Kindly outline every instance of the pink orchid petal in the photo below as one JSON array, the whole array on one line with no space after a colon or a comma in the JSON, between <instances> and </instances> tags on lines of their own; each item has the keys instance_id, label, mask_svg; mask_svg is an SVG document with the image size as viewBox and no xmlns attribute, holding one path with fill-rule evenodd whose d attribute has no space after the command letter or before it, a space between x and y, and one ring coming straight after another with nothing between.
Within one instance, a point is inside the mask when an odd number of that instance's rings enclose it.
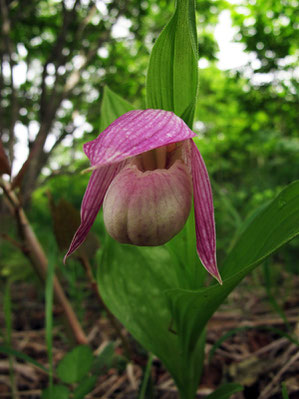
<instances>
[{"instance_id":1,"label":"pink orchid petal","mask_svg":"<svg viewBox=\"0 0 299 399\"><path fill-rule=\"evenodd\" d=\"M190 130L183 120L171 112L157 109L148 109L144 110L134 110L127 113L118 118L109 126L94 140L84 145L84 151L89 158L93 167L97 167L121 161L125 159L162 146L194 137L195 133Z\"/></svg>"},{"instance_id":2,"label":"pink orchid petal","mask_svg":"<svg viewBox=\"0 0 299 399\"><path fill-rule=\"evenodd\" d=\"M182 149L182 159L192 172L195 218L196 226L197 251L204 267L221 283L221 279L216 262L216 239L212 193L208 174L203 160L195 144L191 139L195 135L183 121L170 111L148 109L143 111L139 110L128 112L116 120L101 133L98 138L84 145L84 150L91 162L93 172L89 182L82 202L81 213L81 223L74 237L65 259L79 247L86 237L102 205L106 193L112 181L126 163L126 159L168 144L184 141Z\"/></svg>"},{"instance_id":3,"label":"pink orchid petal","mask_svg":"<svg viewBox=\"0 0 299 399\"><path fill-rule=\"evenodd\" d=\"M213 203L212 192L208 173L203 159L195 143L191 139L192 151L191 157L192 167L193 190L194 200L195 222L197 246L197 252L202 263L206 270L222 284L221 277L217 267L216 254L216 238Z\"/></svg>"},{"instance_id":4,"label":"pink orchid petal","mask_svg":"<svg viewBox=\"0 0 299 399\"><path fill-rule=\"evenodd\" d=\"M68 251L64 258L64 262L66 261L67 257L71 255L84 241L102 205L105 195L110 184L118 172L122 169L124 162L104 167L94 170L91 176L82 201L81 208L81 223L74 236Z\"/></svg>"}]
</instances>

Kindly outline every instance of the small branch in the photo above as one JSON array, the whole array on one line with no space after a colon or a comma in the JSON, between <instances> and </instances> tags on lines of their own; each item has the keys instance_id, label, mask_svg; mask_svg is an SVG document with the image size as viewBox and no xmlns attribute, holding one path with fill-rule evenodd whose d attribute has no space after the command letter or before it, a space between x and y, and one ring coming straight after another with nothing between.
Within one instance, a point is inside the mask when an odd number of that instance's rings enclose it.
<instances>
[{"instance_id":1,"label":"small branch","mask_svg":"<svg viewBox=\"0 0 299 399\"><path fill-rule=\"evenodd\" d=\"M57 73L58 67L73 56L72 52L67 56L62 55L62 48L58 44L54 46L55 52L61 51L55 59L56 71L56 79L50 94L46 96L46 88L45 81L47 73L45 64L42 79L44 82L42 88L43 95L40 101L46 105L41 105L41 109L45 108L41 113L42 115L40 128L35 140L30 150L29 155L19 174L20 176L16 178L16 183L26 179L26 188L23 184L22 189L24 201L28 200L36 184L37 179L44 164L44 145L56 117L56 113L64 99L71 95L74 89L80 80L83 71L97 54L98 48L102 46L109 38L112 27L112 25L105 30L99 30L100 36L97 43L88 50L86 54L82 52L83 61L80 67L72 71L69 76L60 77ZM82 38L84 31L95 11L94 4L89 8L86 16L79 25L75 36L78 40L72 42L77 44ZM65 11L66 15L72 15L71 21L73 21L76 15L75 11L76 7L80 2L77 0L71 12ZM119 7L118 16L125 14L126 6ZM51 57L49 57L46 63L51 61ZM72 50L72 44L68 47ZM61 32L61 38L64 38Z\"/></svg>"},{"instance_id":2,"label":"small branch","mask_svg":"<svg viewBox=\"0 0 299 399\"><path fill-rule=\"evenodd\" d=\"M0 237L5 240L12 244L15 247L20 250L24 253L26 250L23 244L20 243L13 238L9 236L10 235L4 233L0 233Z\"/></svg>"},{"instance_id":3,"label":"small branch","mask_svg":"<svg viewBox=\"0 0 299 399\"><path fill-rule=\"evenodd\" d=\"M56 177L61 176L71 176L78 175L78 171L70 171L67 166L63 167L62 167L58 170L53 170L51 174L45 177L37 186L37 188L42 187L50 180Z\"/></svg>"},{"instance_id":4,"label":"small branch","mask_svg":"<svg viewBox=\"0 0 299 399\"><path fill-rule=\"evenodd\" d=\"M108 40L109 36L109 32L107 31L103 33L103 34L95 47L90 49L87 54L80 53L81 57L82 55L83 60L81 65L78 69L73 71L67 80L63 89L61 96L61 101L69 95L75 87L79 81L81 76L81 73L91 61L95 56L96 55L99 48L102 44Z\"/></svg>"},{"instance_id":5,"label":"small branch","mask_svg":"<svg viewBox=\"0 0 299 399\"><path fill-rule=\"evenodd\" d=\"M50 153L61 143L64 138L70 135L74 135L73 134L76 129L76 126L73 124L67 126L66 127L57 139L53 145L49 152Z\"/></svg>"},{"instance_id":6,"label":"small branch","mask_svg":"<svg viewBox=\"0 0 299 399\"><path fill-rule=\"evenodd\" d=\"M16 195L11 189L10 185L0 179L0 184L3 189L13 214L19 227L19 233L24 243L24 247L26 251L23 250L24 255L29 259L34 269L44 283L45 281L48 268L48 260L36 236ZM54 275L53 287L55 300L60 304L64 311L64 314L69 327L77 343L81 344L85 344L88 342L85 334L73 310L73 309L66 296L57 277Z\"/></svg>"},{"instance_id":7,"label":"small branch","mask_svg":"<svg viewBox=\"0 0 299 399\"><path fill-rule=\"evenodd\" d=\"M79 26L75 36L75 39L76 41L80 39L86 27L89 23L94 15L98 12L96 5L91 3L89 7L89 10L85 18L84 18Z\"/></svg>"},{"instance_id":8,"label":"small branch","mask_svg":"<svg viewBox=\"0 0 299 399\"><path fill-rule=\"evenodd\" d=\"M263 390L259 396L258 399L266 399L270 396L272 396L271 393L272 388L276 386L279 382L280 379L285 372L289 369L292 364L296 362L299 358L299 351L297 351L297 346L293 345L290 347L296 350L295 354L291 357L279 371L272 380Z\"/></svg>"},{"instance_id":9,"label":"small branch","mask_svg":"<svg viewBox=\"0 0 299 399\"><path fill-rule=\"evenodd\" d=\"M41 87L41 94L40 107L41 121L47 113L46 109L49 102L46 98L46 93L47 89L46 85L47 69L48 65L53 62L56 67L56 78L52 92L54 92L57 84L57 77L58 79L57 71L59 66L64 64L67 57L63 55L62 50L65 45L68 27L75 17L76 9L80 1L81 0L76 0L73 7L71 11L66 10L64 2L62 2L63 14L63 18L59 34L57 36L56 41L48 58L45 63L43 67Z\"/></svg>"}]
</instances>

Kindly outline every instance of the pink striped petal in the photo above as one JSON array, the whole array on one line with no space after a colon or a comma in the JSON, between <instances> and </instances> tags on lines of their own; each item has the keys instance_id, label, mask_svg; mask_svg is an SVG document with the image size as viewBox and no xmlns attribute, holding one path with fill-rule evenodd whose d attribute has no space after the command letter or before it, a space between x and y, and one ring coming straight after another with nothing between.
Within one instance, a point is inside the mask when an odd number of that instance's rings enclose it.
<instances>
[{"instance_id":1,"label":"pink striped petal","mask_svg":"<svg viewBox=\"0 0 299 399\"><path fill-rule=\"evenodd\" d=\"M81 223L74 236L69 249L64 258L64 262L66 261L67 257L71 255L84 241L102 205L105 195L110 184L116 175L122 168L125 162L121 162L114 165L110 165L94 170L91 176L82 201L81 208Z\"/></svg>"},{"instance_id":2,"label":"pink striped petal","mask_svg":"<svg viewBox=\"0 0 299 399\"><path fill-rule=\"evenodd\" d=\"M203 265L210 274L217 279L221 285L222 283L221 277L217 267L216 254L216 238L212 192L208 173L203 159L195 143L191 140L192 149L191 154L192 169L193 189L194 200L195 222L197 247L197 251L200 259Z\"/></svg>"},{"instance_id":3,"label":"pink striped petal","mask_svg":"<svg viewBox=\"0 0 299 399\"><path fill-rule=\"evenodd\" d=\"M92 167L99 167L121 161L125 159L162 146L194 137L195 133L190 130L183 120L171 112L157 109L148 109L144 110L134 110L127 113L118 118L109 126L94 140L84 145L84 150L91 162Z\"/></svg>"}]
</instances>

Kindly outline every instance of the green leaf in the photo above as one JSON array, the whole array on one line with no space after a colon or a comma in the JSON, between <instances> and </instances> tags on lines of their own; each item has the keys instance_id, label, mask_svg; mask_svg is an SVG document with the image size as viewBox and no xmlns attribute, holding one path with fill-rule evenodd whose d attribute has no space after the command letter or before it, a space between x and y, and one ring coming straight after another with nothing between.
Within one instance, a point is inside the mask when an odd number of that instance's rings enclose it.
<instances>
[{"instance_id":1,"label":"green leaf","mask_svg":"<svg viewBox=\"0 0 299 399\"><path fill-rule=\"evenodd\" d=\"M244 276L259 263L284 244L292 239L299 234L299 181L295 181L288 186L270 203L258 213L247 227L230 253L224 263L221 273L224 279L236 275L235 271L240 271Z\"/></svg>"},{"instance_id":2,"label":"green leaf","mask_svg":"<svg viewBox=\"0 0 299 399\"><path fill-rule=\"evenodd\" d=\"M163 292L173 286L177 286L175 272L168 251L162 247L145 248L122 245L114 241L107 235L103 253L99 263L98 278L99 288L103 299L109 308L131 333L148 351L157 354L177 381L180 377L180 367L181 359L177 336L171 330L172 322L166 299Z\"/></svg>"},{"instance_id":3,"label":"green leaf","mask_svg":"<svg viewBox=\"0 0 299 399\"><path fill-rule=\"evenodd\" d=\"M158 38L152 50L147 77L147 107L167 110L175 112L178 116L182 116L186 123L191 126L193 121L195 101L197 92L198 72L197 60L198 62L194 1L192 0L177 0L175 13Z\"/></svg>"},{"instance_id":4,"label":"green leaf","mask_svg":"<svg viewBox=\"0 0 299 399\"><path fill-rule=\"evenodd\" d=\"M79 382L90 370L92 365L93 359L93 354L91 348L88 346L83 345L79 345L70 352L65 355L59 363L56 370L58 376L62 381L66 383L70 383Z\"/></svg>"},{"instance_id":5,"label":"green leaf","mask_svg":"<svg viewBox=\"0 0 299 399\"><path fill-rule=\"evenodd\" d=\"M242 385L235 383L228 383L223 385L205 398L208 399L229 399L233 394L241 391L245 388L242 387Z\"/></svg>"},{"instance_id":6,"label":"green leaf","mask_svg":"<svg viewBox=\"0 0 299 399\"><path fill-rule=\"evenodd\" d=\"M115 93L107 86L104 89L103 102L102 100L101 111L100 130L102 131L108 126L116 119L127 112L135 109L131 104Z\"/></svg>"},{"instance_id":7,"label":"green leaf","mask_svg":"<svg viewBox=\"0 0 299 399\"><path fill-rule=\"evenodd\" d=\"M7 346L0 346L0 353L1 353L14 356L26 362L30 363L44 371L44 372L49 373L49 370L41 364L29 356L23 353L13 349Z\"/></svg>"},{"instance_id":8,"label":"green leaf","mask_svg":"<svg viewBox=\"0 0 299 399\"><path fill-rule=\"evenodd\" d=\"M122 245L114 241L108 235L99 262L98 277L99 289L104 301L113 313L139 342L149 351L158 356L162 361L175 380L181 392L186 393L184 397L193 399L198 385L204 356L204 333L193 351L186 356L182 351L181 345L172 316L169 310L167 298L164 293L173 287L178 287L179 281L176 269L169 251L164 247L135 247L128 245Z\"/></svg>"},{"instance_id":9,"label":"green leaf","mask_svg":"<svg viewBox=\"0 0 299 399\"><path fill-rule=\"evenodd\" d=\"M98 279L100 291L104 301L115 315L144 346L151 352L156 353L170 365L176 363L172 352L175 346L176 336L169 331L171 327L171 316L168 310L165 298L161 293L165 290L176 284L174 271L172 267L168 252L162 247L152 248L142 248L116 243L107 234L98 272Z\"/></svg>"},{"instance_id":10,"label":"green leaf","mask_svg":"<svg viewBox=\"0 0 299 399\"><path fill-rule=\"evenodd\" d=\"M292 239L299 234L299 183L298 181L291 184L284 189L277 198L276 198L258 213L254 217L243 232L234 248L228 256L221 271L223 278L223 285L214 285L194 291L177 288L171 290L167 293L172 311L177 327L179 336L183 337L183 351L188 352L192 352L193 348L197 345L198 336L201 332L209 319L229 294L242 279L268 256L284 244Z\"/></svg>"},{"instance_id":11,"label":"green leaf","mask_svg":"<svg viewBox=\"0 0 299 399\"><path fill-rule=\"evenodd\" d=\"M88 393L92 391L95 385L97 380L97 376L91 376L87 377L78 385L74 391L73 395L73 399L83 399Z\"/></svg>"},{"instance_id":12,"label":"green leaf","mask_svg":"<svg viewBox=\"0 0 299 399\"><path fill-rule=\"evenodd\" d=\"M69 390L66 386L60 385L54 385L51 387L49 387L44 390L43 390L41 398L44 399L69 399L69 394L70 394Z\"/></svg>"},{"instance_id":13,"label":"green leaf","mask_svg":"<svg viewBox=\"0 0 299 399\"><path fill-rule=\"evenodd\" d=\"M114 343L110 342L105 347L102 351L98 356L94 358L91 370L91 372L96 374L99 375L105 372L111 367L112 367L115 357Z\"/></svg>"},{"instance_id":14,"label":"green leaf","mask_svg":"<svg viewBox=\"0 0 299 399\"><path fill-rule=\"evenodd\" d=\"M195 225L194 206L192 203L192 206L189 217L182 231L166 244L166 247L169 251L172 257L172 262L174 263L180 288L192 289L193 290L203 287L208 274L202 265L197 253L196 244Z\"/></svg>"},{"instance_id":15,"label":"green leaf","mask_svg":"<svg viewBox=\"0 0 299 399\"><path fill-rule=\"evenodd\" d=\"M289 399L288 391L285 383L283 381L282 386L282 395L283 399Z\"/></svg>"}]
</instances>

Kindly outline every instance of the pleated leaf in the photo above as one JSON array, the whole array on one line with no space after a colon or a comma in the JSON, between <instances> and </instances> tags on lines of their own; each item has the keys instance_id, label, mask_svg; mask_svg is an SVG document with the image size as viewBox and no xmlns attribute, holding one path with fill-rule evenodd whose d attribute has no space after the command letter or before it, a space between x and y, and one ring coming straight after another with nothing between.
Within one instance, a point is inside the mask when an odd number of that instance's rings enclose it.
<instances>
[{"instance_id":1,"label":"pleated leaf","mask_svg":"<svg viewBox=\"0 0 299 399\"><path fill-rule=\"evenodd\" d=\"M179 286L177 271L169 253L165 247L135 247L117 243L107 235L102 256L98 263L100 265L97 278L101 295L106 304L112 312L128 330L146 349L159 357L175 380L178 387L183 394L182 398L194 398L201 372L204 356L204 334L201 335L201 339L197 340L197 344L192 352L184 353L177 333L175 324L169 308L167 298L164 293L172 288Z\"/></svg>"},{"instance_id":2,"label":"pleated leaf","mask_svg":"<svg viewBox=\"0 0 299 399\"><path fill-rule=\"evenodd\" d=\"M186 123L191 127L193 120L198 78L198 63L194 0L177 0L175 13L158 38L152 50L147 77L147 107L167 110L172 111L183 118Z\"/></svg>"},{"instance_id":3,"label":"pleated leaf","mask_svg":"<svg viewBox=\"0 0 299 399\"><path fill-rule=\"evenodd\" d=\"M212 315L241 280L272 253L299 234L299 180L288 186L271 202L253 217L247 225L235 246L220 269L223 279L223 285L214 285L194 291L176 288L167 292L172 313L178 331L178 335L182 340L182 345L184 352L191 352L196 345L199 335Z\"/></svg>"}]
</instances>

